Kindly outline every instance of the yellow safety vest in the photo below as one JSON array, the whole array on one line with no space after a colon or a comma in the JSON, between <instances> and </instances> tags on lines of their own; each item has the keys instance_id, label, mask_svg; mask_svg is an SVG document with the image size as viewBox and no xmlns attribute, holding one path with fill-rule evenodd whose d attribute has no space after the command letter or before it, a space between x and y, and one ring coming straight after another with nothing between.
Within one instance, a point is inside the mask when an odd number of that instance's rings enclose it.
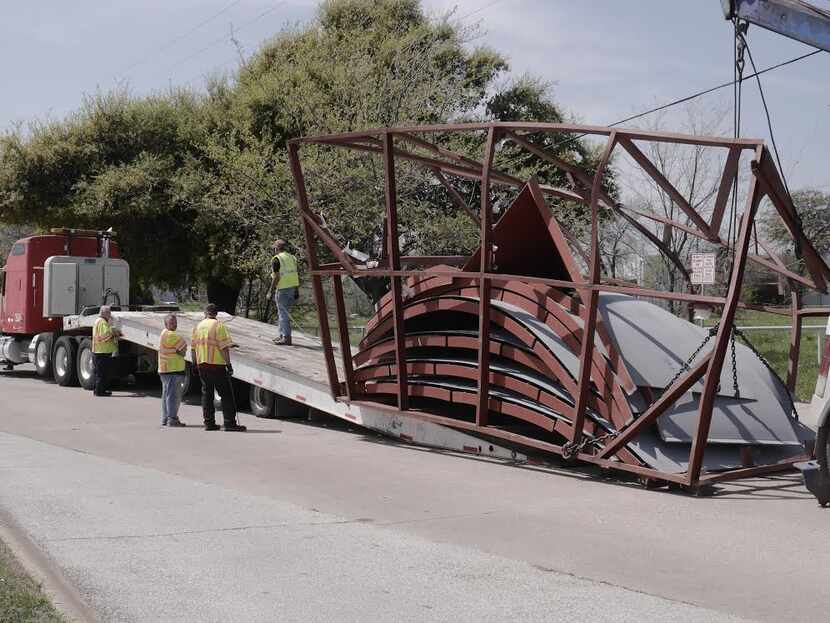
<instances>
[{"instance_id":1,"label":"yellow safety vest","mask_svg":"<svg viewBox=\"0 0 830 623\"><path fill-rule=\"evenodd\" d=\"M221 349L230 348L233 344L228 331L224 324L214 318L206 318L195 327L192 334L192 347L196 354L197 364L225 365L227 363L221 353Z\"/></svg>"},{"instance_id":2,"label":"yellow safety vest","mask_svg":"<svg viewBox=\"0 0 830 623\"><path fill-rule=\"evenodd\" d=\"M280 264L279 279L277 286L278 290L299 287L299 277L297 267L297 261L295 256L287 252L282 252L272 257L272 266L274 260L279 260Z\"/></svg>"},{"instance_id":3,"label":"yellow safety vest","mask_svg":"<svg viewBox=\"0 0 830 623\"><path fill-rule=\"evenodd\" d=\"M164 329L161 334L158 355L158 370L159 374L184 372L186 363L184 357L178 353L186 344L185 340L177 333L168 329Z\"/></svg>"},{"instance_id":4,"label":"yellow safety vest","mask_svg":"<svg viewBox=\"0 0 830 623\"><path fill-rule=\"evenodd\" d=\"M112 354L117 352L117 340L108 321L102 317L97 318L93 327L92 351L96 354Z\"/></svg>"}]
</instances>

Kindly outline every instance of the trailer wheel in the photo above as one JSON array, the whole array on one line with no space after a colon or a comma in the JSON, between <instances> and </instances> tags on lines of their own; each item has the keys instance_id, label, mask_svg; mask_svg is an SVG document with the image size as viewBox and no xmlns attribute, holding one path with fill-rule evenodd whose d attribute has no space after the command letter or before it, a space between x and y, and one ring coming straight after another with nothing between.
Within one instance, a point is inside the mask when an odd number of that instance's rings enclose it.
<instances>
[{"instance_id":1,"label":"trailer wheel","mask_svg":"<svg viewBox=\"0 0 830 623\"><path fill-rule=\"evenodd\" d=\"M49 334L39 334L35 348L34 364L38 375L43 378L52 378L53 374L52 359L52 336Z\"/></svg>"},{"instance_id":2,"label":"trailer wheel","mask_svg":"<svg viewBox=\"0 0 830 623\"><path fill-rule=\"evenodd\" d=\"M54 379L61 386L77 386L78 380L76 364L77 360L77 344L70 336L61 336L56 342L52 358Z\"/></svg>"},{"instance_id":3,"label":"trailer wheel","mask_svg":"<svg viewBox=\"0 0 830 623\"><path fill-rule=\"evenodd\" d=\"M284 419L292 418L293 419L309 419L309 408L306 404L281 396L275 396L275 414L277 418Z\"/></svg>"},{"instance_id":4,"label":"trailer wheel","mask_svg":"<svg viewBox=\"0 0 830 623\"><path fill-rule=\"evenodd\" d=\"M77 373L79 382L82 387L87 390L93 390L95 385L95 378L94 359L92 351L92 344L90 338L86 338L79 344L77 355Z\"/></svg>"},{"instance_id":5,"label":"trailer wheel","mask_svg":"<svg viewBox=\"0 0 830 623\"><path fill-rule=\"evenodd\" d=\"M256 385L250 384L249 398L251 413L257 417L266 418L275 418L274 408L275 402L273 393Z\"/></svg>"}]
</instances>

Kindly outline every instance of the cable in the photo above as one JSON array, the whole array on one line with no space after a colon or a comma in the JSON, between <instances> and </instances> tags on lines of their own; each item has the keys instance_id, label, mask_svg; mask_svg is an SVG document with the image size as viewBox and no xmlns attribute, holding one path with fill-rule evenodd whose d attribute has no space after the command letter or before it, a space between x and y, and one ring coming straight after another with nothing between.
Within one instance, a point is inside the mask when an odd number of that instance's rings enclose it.
<instances>
[{"instance_id":1,"label":"cable","mask_svg":"<svg viewBox=\"0 0 830 623\"><path fill-rule=\"evenodd\" d=\"M727 87L735 85L737 81L733 80L692 94L665 104L625 118L607 125L610 127L614 127L649 115L689 101ZM813 51L766 68L745 77L744 80L749 79L794 63L824 52L824 50L819 49ZM550 148L553 150L588 136L588 134L578 134L555 144Z\"/></svg>"},{"instance_id":2,"label":"cable","mask_svg":"<svg viewBox=\"0 0 830 623\"><path fill-rule=\"evenodd\" d=\"M213 40L209 44L187 56L176 61L172 65L168 67L168 71L173 69L179 66L185 62L197 56L211 48L217 44L227 40L226 36L223 36ZM285 0L283 0L273 5L252 19L244 23L234 31L236 33L257 22L261 19L274 11L282 5L285 4Z\"/></svg>"},{"instance_id":3,"label":"cable","mask_svg":"<svg viewBox=\"0 0 830 623\"><path fill-rule=\"evenodd\" d=\"M468 18L474 15L484 11L504 1L505 0L492 0L492 1L459 17L459 21L463 21Z\"/></svg>"},{"instance_id":4,"label":"cable","mask_svg":"<svg viewBox=\"0 0 830 623\"><path fill-rule=\"evenodd\" d=\"M124 69L115 74L116 77L129 71L145 63L150 59L165 51L189 36L193 33L229 10L241 2L243 0L236 0L226 5L220 10L200 22L184 33L173 38L162 45L143 58L136 61Z\"/></svg>"},{"instance_id":5,"label":"cable","mask_svg":"<svg viewBox=\"0 0 830 623\"><path fill-rule=\"evenodd\" d=\"M790 196L790 192L785 173L781 160L774 133L770 114L765 95L759 75L756 70L754 61L749 45L745 38L741 35L744 44L751 64L755 72L755 76L764 110L772 144L778 167L788 197Z\"/></svg>"}]
</instances>

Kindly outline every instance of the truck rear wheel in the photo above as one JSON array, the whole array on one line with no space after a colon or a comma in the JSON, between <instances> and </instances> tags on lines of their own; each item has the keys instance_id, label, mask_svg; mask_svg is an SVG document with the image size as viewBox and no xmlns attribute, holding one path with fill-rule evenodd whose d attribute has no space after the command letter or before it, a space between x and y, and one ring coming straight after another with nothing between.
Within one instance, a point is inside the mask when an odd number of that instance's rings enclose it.
<instances>
[{"instance_id":1,"label":"truck rear wheel","mask_svg":"<svg viewBox=\"0 0 830 623\"><path fill-rule=\"evenodd\" d=\"M40 334L36 343L34 357L34 363L38 376L45 378L52 378L53 374L52 357L52 336L49 334Z\"/></svg>"},{"instance_id":2,"label":"truck rear wheel","mask_svg":"<svg viewBox=\"0 0 830 623\"><path fill-rule=\"evenodd\" d=\"M249 400L251 413L257 417L266 418L275 418L274 408L275 402L273 393L257 385L251 384L249 392Z\"/></svg>"},{"instance_id":3,"label":"truck rear wheel","mask_svg":"<svg viewBox=\"0 0 830 623\"><path fill-rule=\"evenodd\" d=\"M55 380L60 386L76 386L78 382L77 369L76 365L77 361L77 344L70 336L61 336L55 344L53 355L53 372Z\"/></svg>"},{"instance_id":4,"label":"truck rear wheel","mask_svg":"<svg viewBox=\"0 0 830 623\"><path fill-rule=\"evenodd\" d=\"M309 409L307 405L297 401L281 396L275 396L275 417L282 419L308 419L309 415Z\"/></svg>"},{"instance_id":5,"label":"truck rear wheel","mask_svg":"<svg viewBox=\"0 0 830 623\"><path fill-rule=\"evenodd\" d=\"M93 390L95 385L95 378L94 359L92 351L92 344L90 338L84 338L78 347L76 366L78 379L81 386L87 390Z\"/></svg>"}]
</instances>

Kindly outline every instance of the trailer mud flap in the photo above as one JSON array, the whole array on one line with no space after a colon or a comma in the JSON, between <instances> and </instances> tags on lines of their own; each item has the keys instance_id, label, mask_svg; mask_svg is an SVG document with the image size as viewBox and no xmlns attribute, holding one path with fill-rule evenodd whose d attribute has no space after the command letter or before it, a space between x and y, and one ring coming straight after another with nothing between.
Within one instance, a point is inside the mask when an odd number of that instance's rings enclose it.
<instances>
[{"instance_id":1,"label":"trailer mud flap","mask_svg":"<svg viewBox=\"0 0 830 623\"><path fill-rule=\"evenodd\" d=\"M820 506L824 507L830 504L830 477L823 473L820 464L816 459L808 462L798 463L794 465L802 474L805 486L817 499Z\"/></svg>"}]
</instances>

